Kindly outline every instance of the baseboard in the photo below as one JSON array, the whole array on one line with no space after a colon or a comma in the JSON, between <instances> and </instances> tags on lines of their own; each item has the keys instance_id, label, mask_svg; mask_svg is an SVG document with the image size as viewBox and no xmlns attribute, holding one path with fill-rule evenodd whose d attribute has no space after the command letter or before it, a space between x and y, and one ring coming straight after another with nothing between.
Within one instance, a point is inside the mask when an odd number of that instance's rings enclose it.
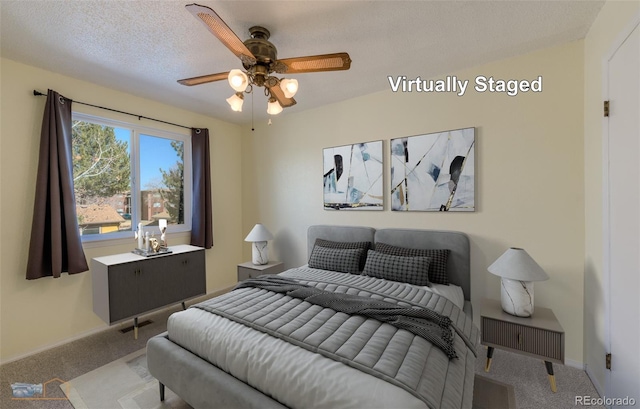
<instances>
[{"instance_id":1,"label":"baseboard","mask_svg":"<svg viewBox=\"0 0 640 409\"><path fill-rule=\"evenodd\" d=\"M2 365L17 361L48 350L55 348L80 339L108 330L111 328L108 324L104 324L96 328L56 342L54 343L45 345L32 350L6 359L1 362L0 365Z\"/></svg>"},{"instance_id":2,"label":"baseboard","mask_svg":"<svg viewBox=\"0 0 640 409\"><path fill-rule=\"evenodd\" d=\"M565 359L565 365L571 367L581 370L585 370L586 366L583 362L571 360L569 359Z\"/></svg>"},{"instance_id":3,"label":"baseboard","mask_svg":"<svg viewBox=\"0 0 640 409\"><path fill-rule=\"evenodd\" d=\"M22 354L16 355L3 360L0 363L2 365L17 361L48 350L67 344L74 341L112 329L116 326L122 324L122 322L110 326L107 324L103 324L96 328L56 342L51 344L48 344ZM230 291L235 285L234 285L215 290L202 296L189 300L188 303L192 304L204 301L211 298L215 297ZM176 305L172 305L152 311L138 317L141 318L149 315L167 311L167 310L175 308Z\"/></svg>"},{"instance_id":4,"label":"baseboard","mask_svg":"<svg viewBox=\"0 0 640 409\"><path fill-rule=\"evenodd\" d=\"M587 375L592 383L594 387L600 396L601 397L605 396L605 391L604 389L597 380L597 378L591 369L592 368L587 365L585 365L585 371Z\"/></svg>"}]
</instances>

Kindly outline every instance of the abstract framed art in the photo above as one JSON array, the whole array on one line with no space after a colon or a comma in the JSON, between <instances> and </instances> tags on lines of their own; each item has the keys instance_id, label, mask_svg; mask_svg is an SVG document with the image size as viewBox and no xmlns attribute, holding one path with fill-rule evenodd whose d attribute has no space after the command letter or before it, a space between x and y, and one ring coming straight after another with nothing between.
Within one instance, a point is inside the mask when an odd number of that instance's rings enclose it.
<instances>
[{"instance_id":1,"label":"abstract framed art","mask_svg":"<svg viewBox=\"0 0 640 409\"><path fill-rule=\"evenodd\" d=\"M383 210L383 141L375 141L328 148L323 149L323 178L324 208L328 210Z\"/></svg>"},{"instance_id":2,"label":"abstract framed art","mask_svg":"<svg viewBox=\"0 0 640 409\"><path fill-rule=\"evenodd\" d=\"M444 211L471 212L475 211L475 127L392 139L390 143L391 155L391 208L395 211Z\"/></svg>"}]
</instances>

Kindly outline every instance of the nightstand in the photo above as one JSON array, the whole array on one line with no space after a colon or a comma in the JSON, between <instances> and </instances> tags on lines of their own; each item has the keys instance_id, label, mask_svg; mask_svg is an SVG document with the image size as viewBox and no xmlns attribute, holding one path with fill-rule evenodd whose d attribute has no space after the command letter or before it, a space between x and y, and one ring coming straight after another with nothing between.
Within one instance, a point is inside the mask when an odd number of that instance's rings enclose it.
<instances>
[{"instance_id":1,"label":"nightstand","mask_svg":"<svg viewBox=\"0 0 640 409\"><path fill-rule=\"evenodd\" d=\"M262 265L256 265L251 262L247 262L238 264L237 269L237 273L238 281L242 281L250 278L254 278L266 274L277 274L284 271L284 263L277 261L270 261L269 263Z\"/></svg>"},{"instance_id":2,"label":"nightstand","mask_svg":"<svg viewBox=\"0 0 640 409\"><path fill-rule=\"evenodd\" d=\"M489 372L494 348L499 348L523 355L542 359L545 363L552 392L557 392L553 368L553 363L564 364L564 330L557 320L552 310L540 307L536 307L531 317L525 318L513 316L503 311L499 300L484 299L481 310L481 344L488 346L485 371Z\"/></svg>"}]
</instances>

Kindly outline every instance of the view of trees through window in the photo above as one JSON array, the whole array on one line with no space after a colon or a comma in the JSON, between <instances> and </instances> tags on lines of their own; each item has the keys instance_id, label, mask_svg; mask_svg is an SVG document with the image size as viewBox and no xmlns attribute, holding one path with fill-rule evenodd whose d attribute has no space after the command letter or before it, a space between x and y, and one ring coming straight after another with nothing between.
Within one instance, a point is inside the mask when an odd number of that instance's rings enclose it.
<instances>
[{"instance_id":1,"label":"view of trees through window","mask_svg":"<svg viewBox=\"0 0 640 409\"><path fill-rule=\"evenodd\" d=\"M185 200L184 179L184 141L138 133L131 129L113 127L81 120L74 120L72 130L73 174L77 216L81 235L112 233L132 231L140 221L144 226L158 226L159 220L166 219L170 225L184 224L184 204Z\"/></svg>"}]
</instances>

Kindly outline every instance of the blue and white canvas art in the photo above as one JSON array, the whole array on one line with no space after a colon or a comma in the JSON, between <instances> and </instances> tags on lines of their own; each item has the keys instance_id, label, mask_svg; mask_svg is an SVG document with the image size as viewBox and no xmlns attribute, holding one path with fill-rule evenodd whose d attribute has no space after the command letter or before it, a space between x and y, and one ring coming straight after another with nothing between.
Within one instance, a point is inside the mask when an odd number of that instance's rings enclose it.
<instances>
[{"instance_id":1,"label":"blue and white canvas art","mask_svg":"<svg viewBox=\"0 0 640 409\"><path fill-rule=\"evenodd\" d=\"M383 210L383 145L382 141L368 142L323 149L323 174L324 208L331 210L357 209L362 210Z\"/></svg>"},{"instance_id":2,"label":"blue and white canvas art","mask_svg":"<svg viewBox=\"0 0 640 409\"><path fill-rule=\"evenodd\" d=\"M391 140L391 208L395 211L475 211L475 127L400 138Z\"/></svg>"}]
</instances>

